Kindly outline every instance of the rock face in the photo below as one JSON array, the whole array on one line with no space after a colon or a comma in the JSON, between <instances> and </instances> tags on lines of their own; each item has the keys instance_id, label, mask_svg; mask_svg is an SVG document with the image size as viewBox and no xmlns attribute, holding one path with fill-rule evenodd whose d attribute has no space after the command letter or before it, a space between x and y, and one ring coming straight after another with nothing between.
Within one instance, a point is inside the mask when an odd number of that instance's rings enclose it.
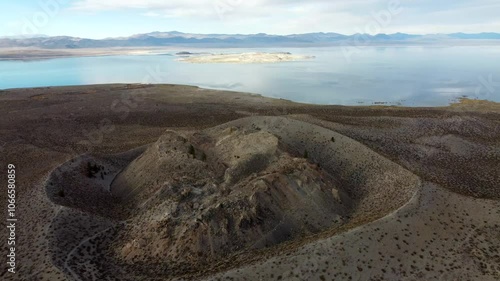
<instances>
[{"instance_id":1,"label":"rock face","mask_svg":"<svg viewBox=\"0 0 500 281\"><path fill-rule=\"evenodd\" d=\"M280 147L279 140L274 134L254 128L242 129L231 127L222 130L198 133L191 138L192 142L172 131L166 133L140 157L130 164L116 179L111 187L113 195L126 199L133 198L140 208L136 226L127 229L127 237L117 247L119 255L126 261L145 260L161 257L172 263L210 263L224 258L229 254L268 247L324 230L334 225L341 225L352 211L352 200L335 182L330 175L305 159L296 157Z\"/></svg>"},{"instance_id":2,"label":"rock face","mask_svg":"<svg viewBox=\"0 0 500 281\"><path fill-rule=\"evenodd\" d=\"M154 144L127 156L101 157L83 156L69 162L54 171L47 184L47 194L59 204L103 217L120 218L115 227L108 227L108 221L100 227L105 230L93 237L92 243L99 244L100 259L106 259L110 269L128 267L130 272L149 276L158 274L171 277L210 270L234 257L254 257L257 250L265 250L289 242L299 242L312 235L355 222L367 222L388 214L408 202L420 185L418 177L352 139L327 129L297 120L275 117L251 117L238 120L213 128L187 134L167 130ZM97 163L104 176L88 178L89 172L85 173L85 163L90 163L90 174ZM61 190L65 190L64 196L58 196ZM85 185L74 185L78 181Z\"/></svg>"}]
</instances>

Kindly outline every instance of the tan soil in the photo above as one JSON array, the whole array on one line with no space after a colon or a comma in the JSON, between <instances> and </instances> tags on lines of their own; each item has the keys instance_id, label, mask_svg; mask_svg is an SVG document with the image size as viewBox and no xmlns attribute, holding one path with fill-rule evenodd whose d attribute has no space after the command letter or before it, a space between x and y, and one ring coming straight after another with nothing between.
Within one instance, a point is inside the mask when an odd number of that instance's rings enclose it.
<instances>
[{"instance_id":1,"label":"tan soil","mask_svg":"<svg viewBox=\"0 0 500 281\"><path fill-rule=\"evenodd\" d=\"M227 280L333 280L497 280L499 272L498 263L500 200L500 113L494 103L465 101L458 105L442 108L356 107L306 105L239 93L215 91L176 85L100 85L93 86L27 89L0 91L0 164L14 163L17 167L19 227L17 231L19 269L13 280L106 280L123 275L122 280L165 280L174 275L185 275L185 279L213 275L212 279ZM90 153L104 165L118 169L128 163L106 155L121 153L157 142L167 129L187 137L201 131L213 136L209 128L249 116L282 116L294 124L315 124L296 127L297 132L288 135L279 131L283 119L254 119L259 120L277 120L266 125L258 120L258 126L271 134L264 137L265 155L273 150L274 136L290 146L277 148L281 155L291 155L283 162L299 161L311 179L324 172L316 170L318 164L336 180L343 178L340 170L321 164L330 153L348 152L355 159L364 160L355 155L370 155L369 160L378 159L420 177L425 184L411 201L406 192L363 193L359 199L360 213L341 225L312 232L303 232L300 239L293 239L218 262L197 272L191 272L189 263L173 267L163 263L165 271L158 271L159 266L138 261L131 267L125 255L123 260L101 259L118 248L113 248L121 230L128 230L121 241L126 245L134 233L129 227L140 223L127 220L127 212L108 217L98 211L104 209L88 203L90 198L99 198L116 171L107 170L101 190L78 190L81 201L70 201L71 193L65 194L66 200L57 201L45 188L49 174L57 167L84 153ZM234 139L228 139L226 147L207 146L209 160L211 147L224 164L238 166L240 162L226 156L241 149L243 162L249 154L237 144L242 141L236 132ZM334 146L352 140L330 152L321 148L327 145L306 132L312 128L319 128L335 136ZM301 160L303 152L293 155L293 146L299 143L308 150L308 161ZM393 178L388 174L365 185L369 188L384 180L396 183L401 177ZM205 149L202 141L193 137L193 146L200 151ZM339 193L333 192L331 198L342 197L340 191L347 186L336 182ZM144 210L145 219L160 214ZM366 161L365 171L369 174L373 167ZM235 127L245 121L222 126ZM248 175L235 168L236 175ZM141 151L121 155L126 158ZM6 182L5 173L1 173L0 180ZM348 146L356 141L360 148ZM0 200L5 201L6 193L2 193ZM1 235L6 238L6 231L3 227Z\"/></svg>"}]
</instances>

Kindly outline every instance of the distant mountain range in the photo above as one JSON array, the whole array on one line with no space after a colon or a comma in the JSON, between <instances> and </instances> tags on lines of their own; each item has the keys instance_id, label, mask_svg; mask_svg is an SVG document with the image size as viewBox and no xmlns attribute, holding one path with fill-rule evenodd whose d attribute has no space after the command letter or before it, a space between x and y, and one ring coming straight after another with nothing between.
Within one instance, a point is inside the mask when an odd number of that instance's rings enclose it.
<instances>
[{"instance_id":1,"label":"distant mountain range","mask_svg":"<svg viewBox=\"0 0 500 281\"><path fill-rule=\"evenodd\" d=\"M52 49L97 48L122 47L146 47L179 46L218 47L259 47L300 46L323 46L345 44L349 45L390 44L433 44L443 42L454 42L468 40L497 40L500 44L500 33L487 33L469 34L461 33L443 34L415 35L402 33L369 35L365 34L346 35L335 33L314 33L283 35L271 35L262 33L249 35L237 34L196 34L173 31L171 32L156 32L134 35L129 37L107 38L99 40L65 36L49 37L44 35L32 36L0 37L0 48L25 47L34 47Z\"/></svg>"}]
</instances>

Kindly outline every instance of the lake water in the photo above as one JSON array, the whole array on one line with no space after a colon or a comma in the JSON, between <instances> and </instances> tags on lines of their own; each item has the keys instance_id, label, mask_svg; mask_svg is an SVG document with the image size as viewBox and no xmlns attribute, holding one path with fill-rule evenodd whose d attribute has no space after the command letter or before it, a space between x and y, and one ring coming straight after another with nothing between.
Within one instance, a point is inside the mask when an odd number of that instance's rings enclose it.
<instances>
[{"instance_id":1,"label":"lake water","mask_svg":"<svg viewBox=\"0 0 500 281\"><path fill-rule=\"evenodd\" d=\"M308 48L199 50L182 49L186 51L199 52L203 51L232 53L252 51L266 51L271 52L286 51L294 54L315 55L315 59L305 61L270 64L191 64L176 61L175 51L170 50L161 55L88 57L30 61L0 61L0 89L27 87L95 84L108 83L164 83L196 85L201 87L257 93L270 97L289 99L294 101L321 104L336 104L349 105L385 102L410 106L432 106L445 105L459 97L464 96L500 102L500 46L475 46L473 47L367 47L354 51L348 60L342 47Z\"/></svg>"}]
</instances>

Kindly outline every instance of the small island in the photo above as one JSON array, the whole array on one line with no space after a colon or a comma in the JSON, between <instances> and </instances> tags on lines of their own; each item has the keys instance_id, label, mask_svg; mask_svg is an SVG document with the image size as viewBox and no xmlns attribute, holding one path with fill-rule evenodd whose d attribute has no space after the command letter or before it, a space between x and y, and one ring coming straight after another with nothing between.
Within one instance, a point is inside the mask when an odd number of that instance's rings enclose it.
<instances>
[{"instance_id":1,"label":"small island","mask_svg":"<svg viewBox=\"0 0 500 281\"><path fill-rule=\"evenodd\" d=\"M192 63L239 63L243 64L258 63L273 63L295 61L299 61L316 58L314 56L294 55L288 52L268 53L254 52L249 53L225 54L205 54L197 56L192 56L181 58L180 57L179 61Z\"/></svg>"}]
</instances>

